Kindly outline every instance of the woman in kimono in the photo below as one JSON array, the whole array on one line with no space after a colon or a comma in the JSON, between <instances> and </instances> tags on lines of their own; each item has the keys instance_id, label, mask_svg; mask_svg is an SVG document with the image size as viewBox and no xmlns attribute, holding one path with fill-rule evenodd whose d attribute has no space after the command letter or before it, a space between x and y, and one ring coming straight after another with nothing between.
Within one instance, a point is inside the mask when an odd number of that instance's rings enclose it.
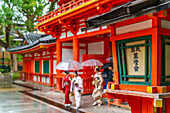
<instances>
[{"instance_id":1,"label":"woman in kimono","mask_svg":"<svg viewBox=\"0 0 170 113\"><path fill-rule=\"evenodd\" d=\"M74 77L71 82L71 87L70 91L73 92L74 89L75 99L76 105L75 109L76 109L80 108L81 100L81 94L83 87L83 82L82 78L78 75L77 71L74 72Z\"/></svg>"},{"instance_id":2,"label":"woman in kimono","mask_svg":"<svg viewBox=\"0 0 170 113\"><path fill-rule=\"evenodd\" d=\"M65 94L65 106L70 106L72 102L70 101L69 96L70 92L71 80L71 76L70 78L69 73L70 72L66 71L64 73L65 76L63 82L63 91Z\"/></svg>"},{"instance_id":3,"label":"woman in kimono","mask_svg":"<svg viewBox=\"0 0 170 113\"><path fill-rule=\"evenodd\" d=\"M92 96L94 99L94 101L93 106L98 104L98 106L101 106L102 102L102 89L103 83L102 85L103 81L103 80L99 67L96 67L94 71L97 73L94 75L92 75L93 79L92 85L93 84L94 85L94 89L92 95Z\"/></svg>"}]
</instances>

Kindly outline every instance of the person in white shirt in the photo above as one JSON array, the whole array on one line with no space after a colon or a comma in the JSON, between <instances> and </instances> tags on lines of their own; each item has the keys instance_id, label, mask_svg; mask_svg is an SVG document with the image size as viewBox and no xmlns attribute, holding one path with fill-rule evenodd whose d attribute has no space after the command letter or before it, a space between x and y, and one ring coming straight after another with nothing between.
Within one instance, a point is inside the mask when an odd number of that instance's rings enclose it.
<instances>
[{"instance_id":1,"label":"person in white shirt","mask_svg":"<svg viewBox=\"0 0 170 113\"><path fill-rule=\"evenodd\" d=\"M76 105L75 109L79 109L80 108L81 100L81 94L83 91L83 81L81 77L79 76L77 71L74 72L74 77L71 82L71 85L70 92L73 92L74 89L75 99Z\"/></svg>"}]
</instances>

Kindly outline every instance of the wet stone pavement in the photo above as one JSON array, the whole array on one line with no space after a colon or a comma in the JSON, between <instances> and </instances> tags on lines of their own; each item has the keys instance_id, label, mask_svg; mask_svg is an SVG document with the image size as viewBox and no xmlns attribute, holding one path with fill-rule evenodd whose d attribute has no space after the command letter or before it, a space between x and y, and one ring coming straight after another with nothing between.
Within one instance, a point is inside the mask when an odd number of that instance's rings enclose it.
<instances>
[{"instance_id":1,"label":"wet stone pavement","mask_svg":"<svg viewBox=\"0 0 170 113\"><path fill-rule=\"evenodd\" d=\"M94 99L90 96L92 95L86 95L82 96L82 105L80 109L79 110L75 110L73 109L75 105L74 104L74 99L75 98L71 97L71 101L73 102L73 105L69 108L64 107L64 94L59 92L54 92L53 93L52 88L46 86L29 83L25 82L18 81L15 83L22 84L22 88L24 86L28 86L28 87L33 89L31 90L23 91L16 91L0 92L0 113L72 113L70 112L77 113L130 113L132 112L128 109L122 108L118 108L115 106L108 107L107 102L104 98L103 101L103 105L101 106L92 106L93 100ZM37 90L32 90L34 89L36 89Z\"/></svg>"},{"instance_id":2,"label":"wet stone pavement","mask_svg":"<svg viewBox=\"0 0 170 113\"><path fill-rule=\"evenodd\" d=\"M0 92L0 113L68 113L68 112L61 109L58 109L52 106L50 106L47 104L40 102L38 102L38 101L23 94L19 92L12 91L10 92Z\"/></svg>"}]
</instances>

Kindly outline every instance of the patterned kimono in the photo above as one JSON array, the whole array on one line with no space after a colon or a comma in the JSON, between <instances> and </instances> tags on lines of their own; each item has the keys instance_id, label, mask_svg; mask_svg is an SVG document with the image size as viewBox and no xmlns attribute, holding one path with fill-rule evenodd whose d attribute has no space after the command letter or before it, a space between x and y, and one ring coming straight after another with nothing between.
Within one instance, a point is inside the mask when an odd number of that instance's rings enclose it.
<instances>
[{"instance_id":1,"label":"patterned kimono","mask_svg":"<svg viewBox=\"0 0 170 113\"><path fill-rule=\"evenodd\" d=\"M72 103L69 98L70 90L71 81L71 77L69 76L66 77L65 75L63 83L64 88L63 86L63 91L65 94L65 104L71 104Z\"/></svg>"},{"instance_id":2,"label":"patterned kimono","mask_svg":"<svg viewBox=\"0 0 170 113\"><path fill-rule=\"evenodd\" d=\"M81 103L81 92L83 92L83 81L80 76L76 76L78 77L74 77L71 82L71 87L70 91L73 92L74 89L75 98L76 106L78 108L79 108ZM75 85L75 83L76 83L76 84Z\"/></svg>"},{"instance_id":3,"label":"patterned kimono","mask_svg":"<svg viewBox=\"0 0 170 113\"><path fill-rule=\"evenodd\" d=\"M94 101L98 104L102 104L102 85L103 87L102 82L103 84L103 79L101 73L102 72L100 72L96 73L93 77L93 79L94 79L92 83L94 85L94 89L92 95L92 96L94 99Z\"/></svg>"}]
</instances>

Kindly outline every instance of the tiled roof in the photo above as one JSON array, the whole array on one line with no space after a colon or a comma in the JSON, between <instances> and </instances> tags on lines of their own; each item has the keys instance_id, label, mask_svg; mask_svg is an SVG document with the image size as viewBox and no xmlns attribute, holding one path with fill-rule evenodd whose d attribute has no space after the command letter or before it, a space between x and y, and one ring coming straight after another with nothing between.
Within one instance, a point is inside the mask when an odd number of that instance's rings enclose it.
<instances>
[{"instance_id":1,"label":"tiled roof","mask_svg":"<svg viewBox=\"0 0 170 113\"><path fill-rule=\"evenodd\" d=\"M38 45L55 43L56 41L56 39L51 37L50 35L46 35L33 33L28 33L24 35L25 39L25 41L29 44L27 45L23 45L12 48L10 48L6 49L10 52L15 52L29 49L34 47Z\"/></svg>"},{"instance_id":2,"label":"tiled roof","mask_svg":"<svg viewBox=\"0 0 170 113\"><path fill-rule=\"evenodd\" d=\"M160 0L135 0L114 8L110 11L108 12L93 18L86 21L86 28L83 28L80 30L84 31L96 28L103 26L109 25L112 24L126 20L140 16L156 12L170 8L170 1L166 0L165 1L161 3Z\"/></svg>"}]
</instances>

